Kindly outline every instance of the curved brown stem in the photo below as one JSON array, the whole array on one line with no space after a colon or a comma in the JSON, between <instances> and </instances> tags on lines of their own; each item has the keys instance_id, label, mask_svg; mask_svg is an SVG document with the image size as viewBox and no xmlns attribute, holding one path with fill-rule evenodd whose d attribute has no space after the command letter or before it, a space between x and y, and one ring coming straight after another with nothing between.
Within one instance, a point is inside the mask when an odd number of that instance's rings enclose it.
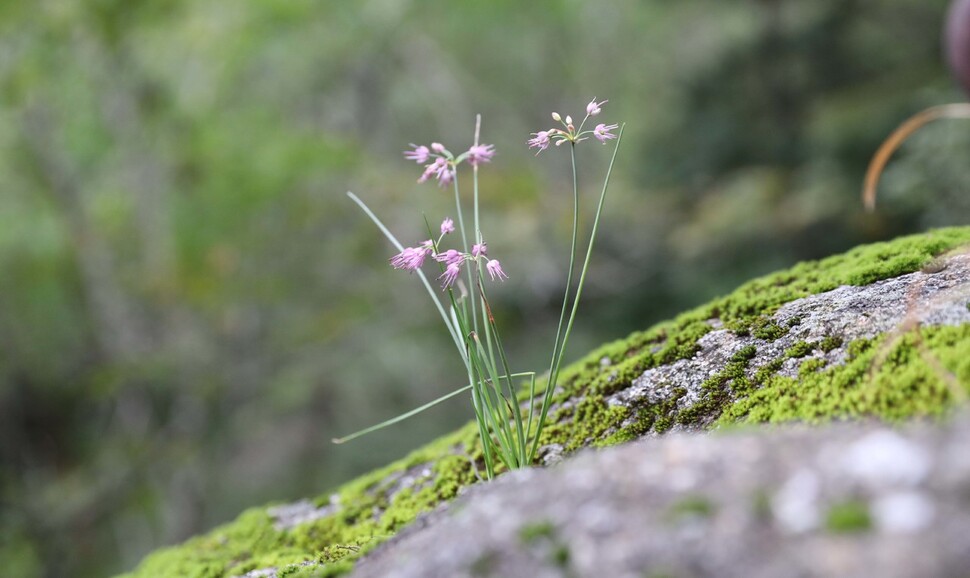
<instances>
[{"instance_id":1,"label":"curved brown stem","mask_svg":"<svg viewBox=\"0 0 970 578\"><path fill-rule=\"evenodd\" d=\"M868 211L872 211L875 206L877 187L882 173L891 156L905 140L920 128L932 121L943 118L970 119L970 103L955 103L945 105L935 106L921 111L907 120L894 131L882 144L871 161L866 174L862 198Z\"/></svg>"}]
</instances>

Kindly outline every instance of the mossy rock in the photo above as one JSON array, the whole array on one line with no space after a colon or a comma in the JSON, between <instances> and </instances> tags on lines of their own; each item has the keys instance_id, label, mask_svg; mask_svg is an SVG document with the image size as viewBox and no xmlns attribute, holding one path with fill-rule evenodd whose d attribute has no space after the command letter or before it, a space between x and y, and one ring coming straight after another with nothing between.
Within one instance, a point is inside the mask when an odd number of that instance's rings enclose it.
<instances>
[{"instance_id":1,"label":"mossy rock","mask_svg":"<svg viewBox=\"0 0 970 578\"><path fill-rule=\"evenodd\" d=\"M567 454L584 447L609 445L679 429L691 430L751 423L878 417L894 421L916 416L940 416L970 388L970 227L943 229L859 248L753 280L728 295L651 328L603 346L564 369L542 441L548 455ZM478 482L474 462L482 456L476 427L471 423L388 466L358 478L312 502L247 510L236 520L180 545L152 553L126 578L159 577L216 578L239 576L332 576L348 572L356 560L425 513L454 498L462 488ZM919 270L932 261L933 269Z\"/></svg>"}]
</instances>

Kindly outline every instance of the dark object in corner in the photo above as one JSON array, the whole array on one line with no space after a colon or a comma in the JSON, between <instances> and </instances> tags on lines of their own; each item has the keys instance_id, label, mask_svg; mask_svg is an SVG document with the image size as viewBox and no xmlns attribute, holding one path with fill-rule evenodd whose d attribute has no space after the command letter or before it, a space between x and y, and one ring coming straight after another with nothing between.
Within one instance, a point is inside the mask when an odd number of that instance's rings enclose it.
<instances>
[{"instance_id":1,"label":"dark object in corner","mask_svg":"<svg viewBox=\"0 0 970 578\"><path fill-rule=\"evenodd\" d=\"M947 59L953 74L969 97L970 95L970 0L955 0L950 7L946 25L945 46Z\"/></svg>"}]
</instances>

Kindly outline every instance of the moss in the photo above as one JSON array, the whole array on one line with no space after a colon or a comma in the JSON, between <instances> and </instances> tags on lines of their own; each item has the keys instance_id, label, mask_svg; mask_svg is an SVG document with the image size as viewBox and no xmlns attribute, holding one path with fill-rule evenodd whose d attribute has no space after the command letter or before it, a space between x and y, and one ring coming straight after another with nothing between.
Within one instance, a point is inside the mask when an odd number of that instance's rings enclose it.
<instances>
[{"instance_id":1,"label":"moss","mask_svg":"<svg viewBox=\"0 0 970 578\"><path fill-rule=\"evenodd\" d=\"M571 556L567 545L563 543L559 543L553 550L551 557L553 564L561 568L565 568L569 565Z\"/></svg>"},{"instance_id":2,"label":"moss","mask_svg":"<svg viewBox=\"0 0 970 578\"><path fill-rule=\"evenodd\" d=\"M913 331L895 339L885 336L875 341L864 339L848 344L853 357L845 364L817 372L817 359L804 362L798 379L779 376L770 377L762 388L725 409L719 423L804 421L814 423L826 419L871 416L896 421L920 415L942 415L959 394L950 389L945 378L917 350L919 341L970 393L970 325L957 326L923 327L918 334Z\"/></svg>"},{"instance_id":3,"label":"moss","mask_svg":"<svg viewBox=\"0 0 970 578\"><path fill-rule=\"evenodd\" d=\"M353 569L353 564L348 561L341 561L336 563L332 563L315 565L294 565L280 569L277 573L278 578L333 578L347 574Z\"/></svg>"},{"instance_id":4,"label":"moss","mask_svg":"<svg viewBox=\"0 0 970 578\"><path fill-rule=\"evenodd\" d=\"M773 513L771 502L771 496L770 492L762 488L754 492L751 499L751 505L753 514L756 519L762 522L766 522L772 519Z\"/></svg>"},{"instance_id":5,"label":"moss","mask_svg":"<svg viewBox=\"0 0 970 578\"><path fill-rule=\"evenodd\" d=\"M665 433L671 429L675 423L673 418L669 416L665 416L658 418L655 422L654 427L654 431L659 434Z\"/></svg>"},{"instance_id":6,"label":"moss","mask_svg":"<svg viewBox=\"0 0 970 578\"><path fill-rule=\"evenodd\" d=\"M826 360L814 358L806 360L800 364L798 372L799 378L802 379L812 374L825 367Z\"/></svg>"},{"instance_id":7,"label":"moss","mask_svg":"<svg viewBox=\"0 0 970 578\"><path fill-rule=\"evenodd\" d=\"M772 318L765 316L761 316L754 321L751 327L751 334L755 337L768 341L773 341L787 334L789 327L783 327L777 323Z\"/></svg>"},{"instance_id":8,"label":"moss","mask_svg":"<svg viewBox=\"0 0 970 578\"><path fill-rule=\"evenodd\" d=\"M894 350L870 377L870 366L881 343L862 340L848 344L849 361L845 366L811 370L800 381L776 375L782 360L773 360L758 369L752 379L745 376L752 351L733 357L721 373L705 384L705 398L690 411L678 410L684 391L675 391L670 399L633 408L610 407L604 397L629 386L644 370L696 355L700 338L713 329L710 320L719 319L725 327L771 340L785 334L798 320L778 324L770 317L785 303L847 284L861 285L915 271L939 254L970 240L970 228L952 228L862 247L819 261L801 263L792 268L748 282L734 292L649 329L605 345L563 369L554 401L577 404L551 415L541 443L561 443L570 451L586 445L616 443L652 432L661 433L680 423L692 426L729 423L796 420L813 421L843 416L876 415L890 419L942 413L954 394L914 350L916 337L910 334L891 346ZM265 567L283 568L300 578L322 572L338 575L352 568L353 561L388 538L419 515L456 496L460 489L476 480L471 459L482 465L476 426L469 424L396 462L350 482L337 490L343 508L337 514L284 531L276 530L264 507L247 511L234 521L175 547L160 550L147 557L128 578L165 577L222 578ZM925 344L962 383L970 383L970 327L922 329ZM415 468L431 468L434 475L405 491L396 487L394 479ZM326 563L322 566L291 566L305 562ZM325 503L333 492L325 492L317 502ZM546 384L537 379L537 390L541 392ZM606 356L610 366L599 363Z\"/></svg>"},{"instance_id":9,"label":"moss","mask_svg":"<svg viewBox=\"0 0 970 578\"><path fill-rule=\"evenodd\" d=\"M871 349L873 343L873 339L862 338L849 343L846 348L846 352L849 359L854 359Z\"/></svg>"},{"instance_id":10,"label":"moss","mask_svg":"<svg viewBox=\"0 0 970 578\"><path fill-rule=\"evenodd\" d=\"M872 528L872 522L868 506L864 501L853 500L832 505L827 511L825 526L828 531L834 533L855 533L867 531Z\"/></svg>"},{"instance_id":11,"label":"moss","mask_svg":"<svg viewBox=\"0 0 970 578\"><path fill-rule=\"evenodd\" d=\"M531 544L543 538L552 538L555 532L555 527L551 522L545 521L541 521L523 526L519 531L519 539L525 544Z\"/></svg>"},{"instance_id":12,"label":"moss","mask_svg":"<svg viewBox=\"0 0 970 578\"><path fill-rule=\"evenodd\" d=\"M783 358L778 358L765 364L756 371L754 378L755 383L759 385L764 383L776 373L780 370L784 362Z\"/></svg>"},{"instance_id":13,"label":"moss","mask_svg":"<svg viewBox=\"0 0 970 578\"><path fill-rule=\"evenodd\" d=\"M541 444L555 443L563 446L564 450L570 452L589 445L604 437L607 432L623 422L630 412L628 408L621 406L611 406L600 396L588 396L572 407L559 410L543 431Z\"/></svg>"},{"instance_id":14,"label":"moss","mask_svg":"<svg viewBox=\"0 0 970 578\"><path fill-rule=\"evenodd\" d=\"M729 361L733 363L740 363L749 361L757 355L757 347L754 345L749 345L744 347L743 347L732 356Z\"/></svg>"},{"instance_id":15,"label":"moss","mask_svg":"<svg viewBox=\"0 0 970 578\"><path fill-rule=\"evenodd\" d=\"M570 562L570 552L566 543L557 536L556 528L551 522L541 521L521 527L519 534L520 541L526 546L545 546L549 560L552 564L560 568L567 568Z\"/></svg>"},{"instance_id":16,"label":"moss","mask_svg":"<svg viewBox=\"0 0 970 578\"><path fill-rule=\"evenodd\" d=\"M489 577L494 576L495 569L498 565L500 560L500 553L490 549L484 552L473 561L469 569L470 575L474 577Z\"/></svg>"},{"instance_id":17,"label":"moss","mask_svg":"<svg viewBox=\"0 0 970 578\"><path fill-rule=\"evenodd\" d=\"M707 497L699 495L692 495L683 498L674 503L670 508L668 513L671 520L676 521L685 518L710 518L715 514L717 509L715 504Z\"/></svg>"},{"instance_id":18,"label":"moss","mask_svg":"<svg viewBox=\"0 0 970 578\"><path fill-rule=\"evenodd\" d=\"M836 349L842 346L843 342L842 337L838 336L827 336L820 342L818 346L820 350L827 353Z\"/></svg>"},{"instance_id":19,"label":"moss","mask_svg":"<svg viewBox=\"0 0 970 578\"><path fill-rule=\"evenodd\" d=\"M790 358L801 358L811 353L815 346L805 341L799 341L786 350L783 357Z\"/></svg>"}]
</instances>

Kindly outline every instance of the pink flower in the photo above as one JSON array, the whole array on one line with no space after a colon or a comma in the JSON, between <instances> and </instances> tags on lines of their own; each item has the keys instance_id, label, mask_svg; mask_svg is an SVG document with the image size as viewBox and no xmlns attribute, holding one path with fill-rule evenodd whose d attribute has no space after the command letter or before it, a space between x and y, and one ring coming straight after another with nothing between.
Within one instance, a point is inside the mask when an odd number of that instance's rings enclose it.
<instances>
[{"instance_id":1,"label":"pink flower","mask_svg":"<svg viewBox=\"0 0 970 578\"><path fill-rule=\"evenodd\" d=\"M600 107L604 104L608 102L608 100L600 101L602 102L597 103L595 98L588 104L586 109L589 116L594 116L598 115L601 111Z\"/></svg>"},{"instance_id":2,"label":"pink flower","mask_svg":"<svg viewBox=\"0 0 970 578\"><path fill-rule=\"evenodd\" d=\"M451 233L455 231L454 223L451 218L445 218L442 222L440 228L442 236L443 235Z\"/></svg>"},{"instance_id":3,"label":"pink flower","mask_svg":"<svg viewBox=\"0 0 970 578\"><path fill-rule=\"evenodd\" d=\"M460 274L461 267L460 262L454 263L448 265L443 273L437 278L442 281L442 290L446 289L452 285Z\"/></svg>"},{"instance_id":4,"label":"pink flower","mask_svg":"<svg viewBox=\"0 0 970 578\"><path fill-rule=\"evenodd\" d=\"M482 243L473 245L472 252L473 257L487 256L487 243L483 241Z\"/></svg>"},{"instance_id":5,"label":"pink flower","mask_svg":"<svg viewBox=\"0 0 970 578\"><path fill-rule=\"evenodd\" d=\"M460 264L464 260L464 256L461 252L451 249L439 254L434 255L434 259L439 262L444 263L449 266L453 264Z\"/></svg>"},{"instance_id":6,"label":"pink flower","mask_svg":"<svg viewBox=\"0 0 970 578\"><path fill-rule=\"evenodd\" d=\"M438 171L437 175L439 186L443 187L447 186L453 182L455 177L455 169L447 166Z\"/></svg>"},{"instance_id":7,"label":"pink flower","mask_svg":"<svg viewBox=\"0 0 970 578\"><path fill-rule=\"evenodd\" d=\"M421 267L426 257L432 253L433 249L433 245L431 241L427 240L417 247L407 247L400 253L396 255L389 260L393 268L398 269L412 271Z\"/></svg>"},{"instance_id":8,"label":"pink flower","mask_svg":"<svg viewBox=\"0 0 970 578\"><path fill-rule=\"evenodd\" d=\"M537 155L548 148L550 144L550 135L554 132L551 130L547 131L540 131L536 133L531 133L535 136L528 141L529 148L538 148Z\"/></svg>"},{"instance_id":9,"label":"pink flower","mask_svg":"<svg viewBox=\"0 0 970 578\"><path fill-rule=\"evenodd\" d=\"M494 149L494 145L473 145L467 152L469 163L473 166L478 166L480 163L489 162L495 153Z\"/></svg>"},{"instance_id":10,"label":"pink flower","mask_svg":"<svg viewBox=\"0 0 970 578\"><path fill-rule=\"evenodd\" d=\"M594 128L594 137L601 141L604 145L608 140L617 138L616 135L609 132L618 128L618 124L608 125L601 123Z\"/></svg>"},{"instance_id":11,"label":"pink flower","mask_svg":"<svg viewBox=\"0 0 970 578\"><path fill-rule=\"evenodd\" d=\"M444 146L440 143L435 142L431 144L431 149L435 151L436 153L443 154L446 150Z\"/></svg>"},{"instance_id":12,"label":"pink flower","mask_svg":"<svg viewBox=\"0 0 970 578\"><path fill-rule=\"evenodd\" d=\"M417 183L424 183L433 175L439 178L440 172L447 168L447 160L441 157L437 157L433 163L426 165L424 172L418 180Z\"/></svg>"},{"instance_id":13,"label":"pink flower","mask_svg":"<svg viewBox=\"0 0 970 578\"><path fill-rule=\"evenodd\" d=\"M492 259L486 264L486 268L490 276L493 281L497 279L502 280L509 279L502 269L499 261Z\"/></svg>"},{"instance_id":14,"label":"pink flower","mask_svg":"<svg viewBox=\"0 0 970 578\"><path fill-rule=\"evenodd\" d=\"M412 143L409 145L414 148L414 150L408 151L404 151L404 155L406 159L415 161L419 164L425 164L430 158L430 151L427 146L423 145L419 146Z\"/></svg>"}]
</instances>

